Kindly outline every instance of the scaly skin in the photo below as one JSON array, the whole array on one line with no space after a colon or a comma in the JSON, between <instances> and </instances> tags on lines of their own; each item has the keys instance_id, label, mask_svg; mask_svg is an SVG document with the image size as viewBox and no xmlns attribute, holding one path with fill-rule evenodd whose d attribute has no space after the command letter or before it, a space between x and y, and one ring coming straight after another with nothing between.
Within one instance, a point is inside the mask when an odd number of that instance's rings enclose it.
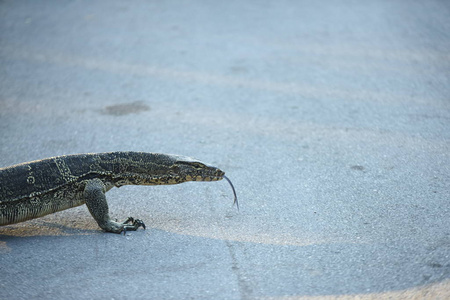
<instances>
[{"instance_id":1,"label":"scaly skin","mask_svg":"<svg viewBox=\"0 0 450 300\"><path fill-rule=\"evenodd\" d=\"M146 228L141 220L129 218L123 223L114 222L110 218L105 193L112 188L127 185L160 185L177 184L189 181L215 181L223 179L224 172L217 168L188 157L155 153L135 152L111 152L107 153L98 153L61 156L20 164L0 169L0 225L7 225L25 221L70 208L85 204L100 227L107 232L120 233L127 230L136 230L140 227Z\"/></svg>"}]
</instances>

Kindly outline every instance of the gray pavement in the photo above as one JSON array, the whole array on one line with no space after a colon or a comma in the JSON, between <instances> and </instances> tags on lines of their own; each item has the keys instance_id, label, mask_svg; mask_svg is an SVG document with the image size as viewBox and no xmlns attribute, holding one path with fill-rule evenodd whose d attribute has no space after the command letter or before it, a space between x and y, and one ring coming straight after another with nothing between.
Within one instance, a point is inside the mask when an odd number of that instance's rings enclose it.
<instances>
[{"instance_id":1,"label":"gray pavement","mask_svg":"<svg viewBox=\"0 0 450 300\"><path fill-rule=\"evenodd\" d=\"M126 186L107 193L113 218L138 217L146 221L148 228L124 235L102 233L84 206L19 224L0 227L0 299L450 299L450 6L449 1L196 1L0 1L0 167L56 155L125 150L171 153L192 156L221 167L236 185L241 211L232 206L232 192L226 181L151 187Z\"/></svg>"}]
</instances>

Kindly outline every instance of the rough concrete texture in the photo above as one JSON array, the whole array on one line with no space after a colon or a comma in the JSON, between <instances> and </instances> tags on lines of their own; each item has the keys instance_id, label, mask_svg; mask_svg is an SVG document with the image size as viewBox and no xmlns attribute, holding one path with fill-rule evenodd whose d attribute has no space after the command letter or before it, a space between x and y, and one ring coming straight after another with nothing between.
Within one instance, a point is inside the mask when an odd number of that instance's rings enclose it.
<instances>
[{"instance_id":1,"label":"rough concrete texture","mask_svg":"<svg viewBox=\"0 0 450 300\"><path fill-rule=\"evenodd\" d=\"M107 195L113 218L124 219L130 215L145 220L148 228L122 236L102 232L84 206L23 223L0 228L0 299L11 299L439 299L450 299L450 5L448 1L355 1L349 0L331 1L80 1L0 1L0 167L62 154L127 150L170 153L192 156L223 168L236 187L240 201L239 213L232 205L232 191L226 182L180 184L176 186L140 187L129 186L111 190Z\"/></svg>"}]
</instances>

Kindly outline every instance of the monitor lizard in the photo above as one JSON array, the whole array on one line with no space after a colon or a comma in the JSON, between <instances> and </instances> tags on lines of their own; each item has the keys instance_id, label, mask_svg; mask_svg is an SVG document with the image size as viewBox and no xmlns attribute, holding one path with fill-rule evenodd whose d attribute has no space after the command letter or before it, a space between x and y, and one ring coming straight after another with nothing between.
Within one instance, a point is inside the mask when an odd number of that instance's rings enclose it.
<instances>
[{"instance_id":1,"label":"monitor lizard","mask_svg":"<svg viewBox=\"0 0 450 300\"><path fill-rule=\"evenodd\" d=\"M123 223L117 222L110 219L108 205L104 194L112 188L127 185L162 185L177 184L189 181L217 181L224 178L230 183L235 197L234 202L238 205L235 191L231 182L220 169L186 156L129 151L123 152L91 153L59 156L23 163L0 169L0 225L12 224L44 216L48 214L86 204L91 214L101 228L106 232L119 233L131 230L135 231L140 227L145 228L144 221L130 217Z\"/></svg>"}]
</instances>

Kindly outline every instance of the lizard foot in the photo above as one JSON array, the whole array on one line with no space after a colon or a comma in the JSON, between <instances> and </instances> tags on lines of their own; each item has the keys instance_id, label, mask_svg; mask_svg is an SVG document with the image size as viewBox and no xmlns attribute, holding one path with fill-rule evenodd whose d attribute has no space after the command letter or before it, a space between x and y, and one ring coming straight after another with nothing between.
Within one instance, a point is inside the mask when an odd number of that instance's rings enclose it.
<instances>
[{"instance_id":1,"label":"lizard foot","mask_svg":"<svg viewBox=\"0 0 450 300\"><path fill-rule=\"evenodd\" d=\"M143 221L139 219L135 219L131 217L130 216L127 220L122 223L123 225L123 231L125 236L127 230L128 231L135 231L140 227L142 227L145 231L146 227Z\"/></svg>"}]
</instances>

